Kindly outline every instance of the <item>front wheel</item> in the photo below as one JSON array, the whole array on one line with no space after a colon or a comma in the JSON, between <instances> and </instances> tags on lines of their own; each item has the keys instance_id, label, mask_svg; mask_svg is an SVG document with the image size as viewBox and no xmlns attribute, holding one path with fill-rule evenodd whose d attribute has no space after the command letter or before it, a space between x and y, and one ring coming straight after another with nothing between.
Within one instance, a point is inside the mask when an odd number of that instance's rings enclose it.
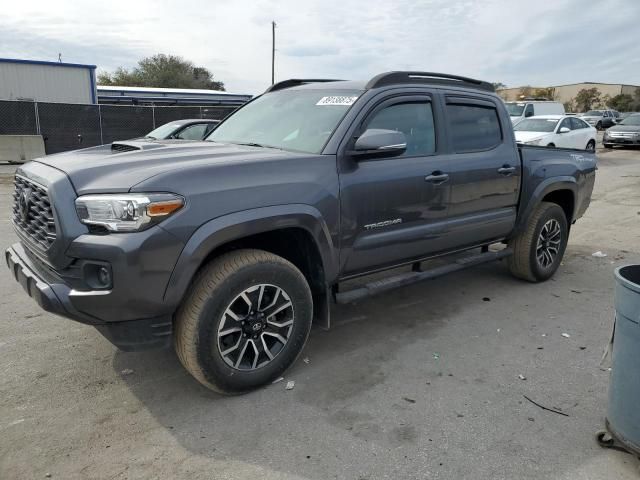
<instances>
[{"instance_id":1,"label":"front wheel","mask_svg":"<svg viewBox=\"0 0 640 480\"><path fill-rule=\"evenodd\" d=\"M181 363L204 386L223 394L238 394L254 389L278 378L296 359L305 345L311 326L313 305L310 288L303 274L291 263L283 258L265 251L248 249L230 252L215 259L203 268L197 276L192 288L177 313L175 324L175 347Z\"/></svg>"},{"instance_id":2,"label":"front wheel","mask_svg":"<svg viewBox=\"0 0 640 480\"><path fill-rule=\"evenodd\" d=\"M509 267L512 274L517 277L532 282L540 282L551 278L558 268L564 254L568 239L568 222L563 209L558 204L542 201L538 208L530 217L525 230L509 242L509 246L513 249L513 254L508 260Z\"/></svg>"},{"instance_id":3,"label":"front wheel","mask_svg":"<svg viewBox=\"0 0 640 480\"><path fill-rule=\"evenodd\" d=\"M611 144L603 144L603 147L606 149L612 149L613 147L613 145Z\"/></svg>"},{"instance_id":4,"label":"front wheel","mask_svg":"<svg viewBox=\"0 0 640 480\"><path fill-rule=\"evenodd\" d=\"M549 143L547 146L547 148L555 148L555 144L553 143Z\"/></svg>"},{"instance_id":5,"label":"front wheel","mask_svg":"<svg viewBox=\"0 0 640 480\"><path fill-rule=\"evenodd\" d=\"M603 130L603 127L602 122L597 122L596 127L597 130L599 131Z\"/></svg>"},{"instance_id":6,"label":"front wheel","mask_svg":"<svg viewBox=\"0 0 640 480\"><path fill-rule=\"evenodd\" d=\"M586 146L586 151L593 152L594 152L596 148L596 144L594 140L590 140Z\"/></svg>"}]
</instances>

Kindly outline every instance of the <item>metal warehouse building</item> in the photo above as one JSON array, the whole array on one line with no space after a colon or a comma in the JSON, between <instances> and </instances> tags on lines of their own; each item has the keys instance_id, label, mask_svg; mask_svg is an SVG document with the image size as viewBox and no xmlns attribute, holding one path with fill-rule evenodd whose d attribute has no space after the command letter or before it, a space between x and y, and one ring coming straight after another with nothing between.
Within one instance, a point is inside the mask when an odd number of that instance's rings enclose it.
<instances>
[{"instance_id":1,"label":"metal warehouse building","mask_svg":"<svg viewBox=\"0 0 640 480\"><path fill-rule=\"evenodd\" d=\"M96 66L70 63L54 62L0 58L0 100L17 100L41 102L73 103L78 104L95 104L97 99L95 76Z\"/></svg>"},{"instance_id":2,"label":"metal warehouse building","mask_svg":"<svg viewBox=\"0 0 640 480\"><path fill-rule=\"evenodd\" d=\"M601 95L608 95L611 97L621 94L627 94L633 96L635 92L640 86L636 85L599 83L595 82L584 82L580 83L553 86L549 87L529 87L533 91L540 88L552 88L554 93L554 99L560 102L567 102L573 100L580 90L585 89L596 88ZM513 101L521 99L521 91L522 87L509 88L499 89L497 92L502 98L508 101Z\"/></svg>"},{"instance_id":3,"label":"metal warehouse building","mask_svg":"<svg viewBox=\"0 0 640 480\"><path fill-rule=\"evenodd\" d=\"M98 85L97 90L99 104L147 105L199 105L203 106L216 105L228 105L239 106L251 99L251 95L238 94L222 91L199 89L158 88L140 87L109 86Z\"/></svg>"}]
</instances>

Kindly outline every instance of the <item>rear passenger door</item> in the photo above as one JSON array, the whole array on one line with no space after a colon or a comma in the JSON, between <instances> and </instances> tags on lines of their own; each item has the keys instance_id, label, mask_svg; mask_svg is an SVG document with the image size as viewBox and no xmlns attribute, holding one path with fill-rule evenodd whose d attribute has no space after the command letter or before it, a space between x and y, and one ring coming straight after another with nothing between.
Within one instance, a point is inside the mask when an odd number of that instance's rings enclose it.
<instances>
[{"instance_id":1,"label":"rear passenger door","mask_svg":"<svg viewBox=\"0 0 640 480\"><path fill-rule=\"evenodd\" d=\"M520 159L513 142L510 126L505 124L509 119L499 113L497 101L492 98L451 95L444 95L444 107L449 146L449 153L446 157L447 169L450 176L450 195L447 224L448 245L452 249L476 245L503 238L511 232L515 224L521 177Z\"/></svg>"}]
</instances>

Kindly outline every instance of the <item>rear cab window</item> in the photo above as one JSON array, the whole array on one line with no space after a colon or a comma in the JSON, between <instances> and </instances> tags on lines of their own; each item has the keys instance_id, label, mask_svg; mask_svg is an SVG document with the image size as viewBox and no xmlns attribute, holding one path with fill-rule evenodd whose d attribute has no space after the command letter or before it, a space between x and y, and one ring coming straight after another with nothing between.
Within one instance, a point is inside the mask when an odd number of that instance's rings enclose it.
<instances>
[{"instance_id":1,"label":"rear cab window","mask_svg":"<svg viewBox=\"0 0 640 480\"><path fill-rule=\"evenodd\" d=\"M470 100L448 97L446 101L446 109L447 123L453 151L457 153L465 153L489 150L501 145L503 138L503 134L497 109L495 105L488 101Z\"/></svg>"}]
</instances>

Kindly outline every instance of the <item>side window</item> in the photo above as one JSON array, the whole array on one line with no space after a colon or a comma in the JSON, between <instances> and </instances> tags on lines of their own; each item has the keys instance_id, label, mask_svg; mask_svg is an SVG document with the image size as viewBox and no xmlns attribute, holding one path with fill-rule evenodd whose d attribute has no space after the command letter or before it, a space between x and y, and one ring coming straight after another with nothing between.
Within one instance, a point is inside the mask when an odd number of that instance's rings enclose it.
<instances>
[{"instance_id":1,"label":"side window","mask_svg":"<svg viewBox=\"0 0 640 480\"><path fill-rule=\"evenodd\" d=\"M502 141L502 134L497 111L494 107L466 104L447 104L446 108L447 110L448 126L455 153L469 152L487 150L498 146Z\"/></svg>"},{"instance_id":2,"label":"side window","mask_svg":"<svg viewBox=\"0 0 640 480\"><path fill-rule=\"evenodd\" d=\"M570 120L571 124L571 128L572 130L576 130L586 128L586 124L582 121L576 118L571 117Z\"/></svg>"},{"instance_id":3,"label":"side window","mask_svg":"<svg viewBox=\"0 0 640 480\"><path fill-rule=\"evenodd\" d=\"M405 134L407 142L407 148L405 152L402 156L416 156L433 154L435 151L435 134L433 114L431 102L414 102L402 103L389 106L375 113L366 126L367 129L383 129L400 131Z\"/></svg>"},{"instance_id":4,"label":"side window","mask_svg":"<svg viewBox=\"0 0 640 480\"><path fill-rule=\"evenodd\" d=\"M529 117L534 116L534 108L533 104L528 104L525 109L525 117Z\"/></svg>"},{"instance_id":5,"label":"side window","mask_svg":"<svg viewBox=\"0 0 640 480\"><path fill-rule=\"evenodd\" d=\"M561 123L558 128L558 132L563 128L567 128L571 130L573 130L572 122L570 121L573 119L569 118L565 118Z\"/></svg>"},{"instance_id":6,"label":"side window","mask_svg":"<svg viewBox=\"0 0 640 480\"><path fill-rule=\"evenodd\" d=\"M184 128L175 138L181 139L190 140L200 140L203 138L205 131L207 127L207 124L196 124Z\"/></svg>"}]
</instances>

